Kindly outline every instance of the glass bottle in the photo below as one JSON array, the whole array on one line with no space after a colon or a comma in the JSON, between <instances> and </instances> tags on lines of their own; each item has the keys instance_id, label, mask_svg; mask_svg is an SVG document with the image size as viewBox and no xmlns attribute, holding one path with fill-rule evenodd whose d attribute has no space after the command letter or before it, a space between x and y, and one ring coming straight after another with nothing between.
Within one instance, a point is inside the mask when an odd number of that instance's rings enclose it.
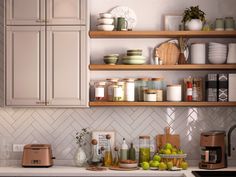
<instances>
[{"instance_id":1,"label":"glass bottle","mask_svg":"<svg viewBox=\"0 0 236 177\"><path fill-rule=\"evenodd\" d=\"M106 166L104 167L108 167L112 166L112 159L113 161L112 156L111 142L110 141L111 137L108 133L106 136L107 142L107 146L105 150L104 164Z\"/></svg>"},{"instance_id":2,"label":"glass bottle","mask_svg":"<svg viewBox=\"0 0 236 177\"><path fill-rule=\"evenodd\" d=\"M93 166L98 166L100 163L101 162L100 159L99 155L97 153L97 147L98 149L97 144L97 140L95 139L94 138L91 142L92 146L92 150L91 163Z\"/></svg>"},{"instance_id":3,"label":"glass bottle","mask_svg":"<svg viewBox=\"0 0 236 177\"><path fill-rule=\"evenodd\" d=\"M116 82L114 82L113 89L113 101L124 101L124 82L120 81Z\"/></svg>"},{"instance_id":4,"label":"glass bottle","mask_svg":"<svg viewBox=\"0 0 236 177\"><path fill-rule=\"evenodd\" d=\"M150 160L150 136L139 136L139 164L143 163L144 162L149 162Z\"/></svg>"},{"instance_id":5,"label":"glass bottle","mask_svg":"<svg viewBox=\"0 0 236 177\"><path fill-rule=\"evenodd\" d=\"M123 138L123 142L120 150L120 159L121 161L128 160L128 146L125 140L125 138Z\"/></svg>"},{"instance_id":6,"label":"glass bottle","mask_svg":"<svg viewBox=\"0 0 236 177\"><path fill-rule=\"evenodd\" d=\"M136 153L135 149L133 145L133 143L131 143L131 146L129 150L129 160L131 160L135 161L136 159Z\"/></svg>"},{"instance_id":7,"label":"glass bottle","mask_svg":"<svg viewBox=\"0 0 236 177\"><path fill-rule=\"evenodd\" d=\"M115 153L114 155L113 166L115 167L119 167L120 158L119 157L119 150L116 146L114 149Z\"/></svg>"},{"instance_id":8,"label":"glass bottle","mask_svg":"<svg viewBox=\"0 0 236 177\"><path fill-rule=\"evenodd\" d=\"M107 95L106 82L104 81L97 81L99 82L95 82L95 101L106 101L107 99Z\"/></svg>"},{"instance_id":9,"label":"glass bottle","mask_svg":"<svg viewBox=\"0 0 236 177\"><path fill-rule=\"evenodd\" d=\"M144 91L148 89L148 83L149 79L147 78L138 78L135 82L135 100L138 101L144 101Z\"/></svg>"},{"instance_id":10,"label":"glass bottle","mask_svg":"<svg viewBox=\"0 0 236 177\"><path fill-rule=\"evenodd\" d=\"M113 101L113 96L114 84L118 82L118 79L116 78L109 78L111 79L106 79L107 83L107 100L109 101Z\"/></svg>"},{"instance_id":11,"label":"glass bottle","mask_svg":"<svg viewBox=\"0 0 236 177\"><path fill-rule=\"evenodd\" d=\"M129 101L131 102L135 101L135 79L129 78L130 79L125 79L125 101Z\"/></svg>"}]
</instances>

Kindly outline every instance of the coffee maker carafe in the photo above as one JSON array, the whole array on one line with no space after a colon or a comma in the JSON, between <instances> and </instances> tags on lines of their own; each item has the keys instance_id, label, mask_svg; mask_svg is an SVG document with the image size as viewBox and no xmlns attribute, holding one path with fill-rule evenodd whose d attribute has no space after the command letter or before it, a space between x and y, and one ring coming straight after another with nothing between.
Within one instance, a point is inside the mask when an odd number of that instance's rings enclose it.
<instances>
[{"instance_id":1,"label":"coffee maker carafe","mask_svg":"<svg viewBox=\"0 0 236 177\"><path fill-rule=\"evenodd\" d=\"M199 164L199 168L206 169L216 169L225 168L227 163L226 163L225 144L225 138L226 134L225 131L211 131L207 132L201 133L200 143L201 149L201 161Z\"/></svg>"}]
</instances>

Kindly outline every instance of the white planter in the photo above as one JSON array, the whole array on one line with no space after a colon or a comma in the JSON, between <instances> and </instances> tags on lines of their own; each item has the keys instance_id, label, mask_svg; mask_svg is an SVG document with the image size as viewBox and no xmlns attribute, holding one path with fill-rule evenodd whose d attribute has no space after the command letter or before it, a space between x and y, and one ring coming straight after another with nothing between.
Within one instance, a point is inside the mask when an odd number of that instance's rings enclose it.
<instances>
[{"instance_id":1,"label":"white planter","mask_svg":"<svg viewBox=\"0 0 236 177\"><path fill-rule=\"evenodd\" d=\"M186 25L188 29L188 30L193 31L198 31L202 30L203 24L203 22L199 19L193 19L189 21L186 23Z\"/></svg>"}]
</instances>

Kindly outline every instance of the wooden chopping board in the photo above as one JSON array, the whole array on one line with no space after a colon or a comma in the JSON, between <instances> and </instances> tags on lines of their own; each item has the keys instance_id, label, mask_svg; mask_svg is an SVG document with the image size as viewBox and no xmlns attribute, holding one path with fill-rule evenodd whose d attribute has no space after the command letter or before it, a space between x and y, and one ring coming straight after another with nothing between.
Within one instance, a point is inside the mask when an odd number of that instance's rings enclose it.
<instances>
[{"instance_id":1,"label":"wooden chopping board","mask_svg":"<svg viewBox=\"0 0 236 177\"><path fill-rule=\"evenodd\" d=\"M166 143L170 143L178 149L180 148L180 138L179 134L170 134L170 127L166 127L164 131L165 131L165 134L163 134L157 135L156 140L158 150L165 146Z\"/></svg>"}]
</instances>

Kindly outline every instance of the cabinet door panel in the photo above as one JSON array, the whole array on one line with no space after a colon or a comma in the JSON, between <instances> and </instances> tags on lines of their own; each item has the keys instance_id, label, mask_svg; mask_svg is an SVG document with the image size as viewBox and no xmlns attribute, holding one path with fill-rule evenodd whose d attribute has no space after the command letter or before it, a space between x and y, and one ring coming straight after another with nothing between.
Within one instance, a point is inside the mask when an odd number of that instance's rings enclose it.
<instances>
[{"instance_id":1,"label":"cabinet door panel","mask_svg":"<svg viewBox=\"0 0 236 177\"><path fill-rule=\"evenodd\" d=\"M7 20L7 25L38 25L45 24L45 0L6 0L6 4Z\"/></svg>"},{"instance_id":2,"label":"cabinet door panel","mask_svg":"<svg viewBox=\"0 0 236 177\"><path fill-rule=\"evenodd\" d=\"M47 3L47 24L50 25L78 25L85 24L86 12L86 0L48 0Z\"/></svg>"},{"instance_id":3,"label":"cabinet door panel","mask_svg":"<svg viewBox=\"0 0 236 177\"><path fill-rule=\"evenodd\" d=\"M45 29L39 26L29 27L7 26L6 51L6 67L7 65L6 78L7 85L6 94L7 94L6 101L6 105L32 106L41 104L38 102L45 102L45 65Z\"/></svg>"},{"instance_id":4,"label":"cabinet door panel","mask_svg":"<svg viewBox=\"0 0 236 177\"><path fill-rule=\"evenodd\" d=\"M52 26L47 28L47 47L48 45L47 52L47 97L49 104L54 106L58 105L71 106L86 106L87 102L87 79L86 75L87 71L87 62L85 46L86 44L86 36L85 27L81 27L77 26L73 27L63 26Z\"/></svg>"}]
</instances>

